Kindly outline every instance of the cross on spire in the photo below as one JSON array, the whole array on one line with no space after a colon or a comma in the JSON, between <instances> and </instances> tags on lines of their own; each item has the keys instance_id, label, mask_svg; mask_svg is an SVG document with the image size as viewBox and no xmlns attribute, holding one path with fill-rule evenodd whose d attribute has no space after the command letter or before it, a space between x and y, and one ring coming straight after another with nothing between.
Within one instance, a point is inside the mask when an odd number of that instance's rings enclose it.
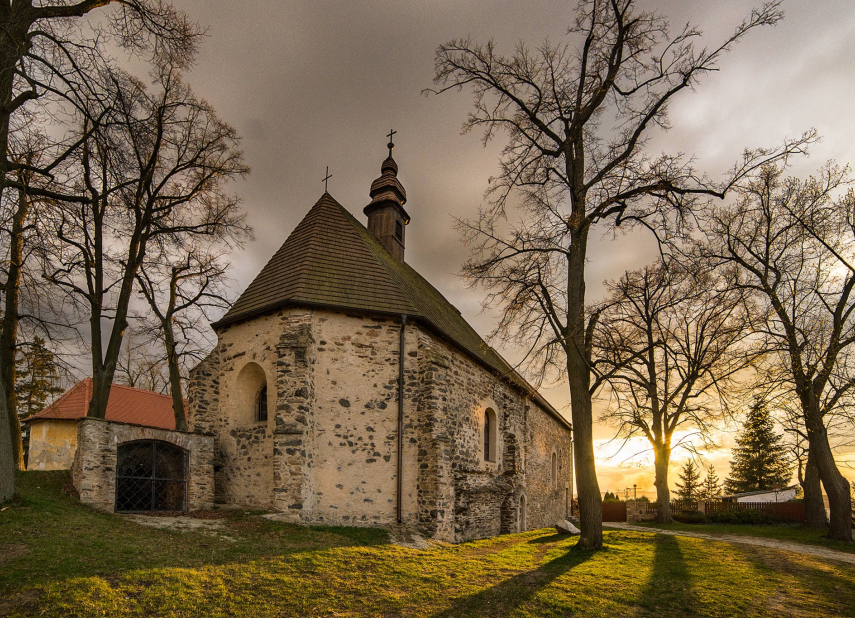
<instances>
[{"instance_id":1,"label":"cross on spire","mask_svg":"<svg viewBox=\"0 0 855 618\"><path fill-rule=\"evenodd\" d=\"M389 137L388 149L389 147L389 155L391 158L393 147L394 149L393 136L398 132L393 129L391 129L389 134L386 136Z\"/></svg>"},{"instance_id":2,"label":"cross on spire","mask_svg":"<svg viewBox=\"0 0 855 618\"><path fill-rule=\"evenodd\" d=\"M333 176L329 174L329 168L327 165L326 170L326 175L323 181L325 184L325 192L327 192L328 186L328 180Z\"/></svg>"}]
</instances>

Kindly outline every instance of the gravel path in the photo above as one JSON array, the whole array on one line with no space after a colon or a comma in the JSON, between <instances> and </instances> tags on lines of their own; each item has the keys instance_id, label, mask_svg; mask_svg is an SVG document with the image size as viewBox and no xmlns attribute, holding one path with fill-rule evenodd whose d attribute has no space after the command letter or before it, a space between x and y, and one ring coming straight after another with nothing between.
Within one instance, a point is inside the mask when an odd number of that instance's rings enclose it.
<instances>
[{"instance_id":1,"label":"gravel path","mask_svg":"<svg viewBox=\"0 0 855 618\"><path fill-rule=\"evenodd\" d=\"M744 544L763 547L848 563L855 564L855 554L843 552L805 544L758 537L754 537L742 535L714 534L669 530L638 526L626 523L615 522L603 523L604 527L677 536L697 538L714 541L719 541Z\"/></svg>"}]
</instances>

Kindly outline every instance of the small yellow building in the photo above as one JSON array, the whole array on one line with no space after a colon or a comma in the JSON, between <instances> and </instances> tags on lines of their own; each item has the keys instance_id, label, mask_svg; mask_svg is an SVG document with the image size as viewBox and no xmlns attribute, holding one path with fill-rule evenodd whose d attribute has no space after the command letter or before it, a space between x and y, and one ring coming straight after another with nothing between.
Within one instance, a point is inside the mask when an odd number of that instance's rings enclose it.
<instances>
[{"instance_id":1,"label":"small yellow building","mask_svg":"<svg viewBox=\"0 0 855 618\"><path fill-rule=\"evenodd\" d=\"M28 466L29 470L64 470L72 467L77 447L77 435L78 421L86 416L92 393L92 378L86 378L78 383L41 412L23 420L30 426L30 440ZM106 420L171 430L175 428L174 415L171 396L120 385L113 384L106 412Z\"/></svg>"}]
</instances>

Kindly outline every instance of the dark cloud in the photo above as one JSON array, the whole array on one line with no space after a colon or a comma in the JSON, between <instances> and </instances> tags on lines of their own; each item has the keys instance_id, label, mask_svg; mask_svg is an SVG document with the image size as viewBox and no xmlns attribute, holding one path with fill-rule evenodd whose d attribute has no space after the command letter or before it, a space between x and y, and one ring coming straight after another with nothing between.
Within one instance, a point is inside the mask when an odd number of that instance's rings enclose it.
<instances>
[{"instance_id":1,"label":"dark cloud","mask_svg":"<svg viewBox=\"0 0 855 618\"><path fill-rule=\"evenodd\" d=\"M321 194L325 166L331 166L330 192L359 218L385 153L386 134L391 126L398 130L396 156L409 198L408 261L438 287L484 335L491 330L493 315L479 311L482 292L469 290L456 275L467 254L452 226L452 216L475 215L489 176L496 171L500 142L483 149L476 135L460 136L460 127L471 104L468 92L426 98L420 92L431 85L436 45L459 36L484 41L492 37L507 52L520 39L534 46L546 39L559 40L566 32L576 3L541 0L392 2L176 0L176 4L210 31L189 81L244 137L244 149L254 173L236 189L243 197L258 239L234 256L236 291L242 291ZM805 174L829 158L854 161L855 127L850 119L855 63L855 16L848 1L820 0L805 2L792 0L784 5L788 17L776 27L757 30L725 58L720 71L706 76L696 92L688 93L671 109L674 130L653 140L654 149L697 154L698 164L715 178L724 172L748 146L771 145L815 125L825 136L811 159L794 167ZM754 5L750 0L650 0L644 4L670 17L674 31L688 21L701 25L710 46L728 36ZM590 250L589 289L597 295L601 282L656 256L649 237L635 234L596 241ZM566 402L566 387L547 393L559 407Z\"/></svg>"}]
</instances>

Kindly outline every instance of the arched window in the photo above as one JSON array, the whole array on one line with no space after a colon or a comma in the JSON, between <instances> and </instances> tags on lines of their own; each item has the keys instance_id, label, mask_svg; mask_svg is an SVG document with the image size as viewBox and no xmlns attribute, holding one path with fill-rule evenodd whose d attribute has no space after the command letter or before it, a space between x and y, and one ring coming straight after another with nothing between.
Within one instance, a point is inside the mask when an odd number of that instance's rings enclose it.
<instances>
[{"instance_id":1,"label":"arched window","mask_svg":"<svg viewBox=\"0 0 855 618\"><path fill-rule=\"evenodd\" d=\"M268 418L268 411L267 388L266 383L260 390L256 398L255 407L255 417L257 422L267 422Z\"/></svg>"},{"instance_id":2,"label":"arched window","mask_svg":"<svg viewBox=\"0 0 855 618\"><path fill-rule=\"evenodd\" d=\"M526 520L526 500L524 495L521 495L519 502L519 514L518 518L519 532L525 532L527 527Z\"/></svg>"},{"instance_id":3,"label":"arched window","mask_svg":"<svg viewBox=\"0 0 855 618\"><path fill-rule=\"evenodd\" d=\"M268 381L264 370L257 362L248 362L238 374L234 389L230 389L228 396L230 422L239 427L248 427L257 423L266 422L268 418Z\"/></svg>"},{"instance_id":4,"label":"arched window","mask_svg":"<svg viewBox=\"0 0 855 618\"><path fill-rule=\"evenodd\" d=\"M558 475L557 454L553 451L551 459L551 484L553 489L557 489L558 485Z\"/></svg>"},{"instance_id":5,"label":"arched window","mask_svg":"<svg viewBox=\"0 0 855 618\"><path fill-rule=\"evenodd\" d=\"M483 432L484 454L484 460L490 462L495 462L497 449L498 425L495 411L491 408L487 408L484 413L484 427Z\"/></svg>"}]
</instances>

